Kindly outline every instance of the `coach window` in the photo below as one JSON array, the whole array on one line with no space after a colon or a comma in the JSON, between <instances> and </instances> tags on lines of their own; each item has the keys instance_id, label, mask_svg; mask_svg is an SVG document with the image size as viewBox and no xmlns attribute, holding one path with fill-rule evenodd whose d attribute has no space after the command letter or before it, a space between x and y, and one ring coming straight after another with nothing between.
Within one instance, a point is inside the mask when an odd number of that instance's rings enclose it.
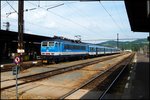
<instances>
[{"instance_id":1,"label":"coach window","mask_svg":"<svg viewBox=\"0 0 150 100\"><path fill-rule=\"evenodd\" d=\"M82 46L82 50L85 50L85 46Z\"/></svg>"},{"instance_id":2,"label":"coach window","mask_svg":"<svg viewBox=\"0 0 150 100\"><path fill-rule=\"evenodd\" d=\"M74 44L72 49L76 50L75 49L75 46Z\"/></svg>"},{"instance_id":3,"label":"coach window","mask_svg":"<svg viewBox=\"0 0 150 100\"><path fill-rule=\"evenodd\" d=\"M68 44L67 49L70 49L70 45L69 46Z\"/></svg>"},{"instance_id":4,"label":"coach window","mask_svg":"<svg viewBox=\"0 0 150 100\"><path fill-rule=\"evenodd\" d=\"M65 50L67 48L65 44L64 47Z\"/></svg>"},{"instance_id":5,"label":"coach window","mask_svg":"<svg viewBox=\"0 0 150 100\"><path fill-rule=\"evenodd\" d=\"M73 49L73 45L70 45L70 49Z\"/></svg>"},{"instance_id":6,"label":"coach window","mask_svg":"<svg viewBox=\"0 0 150 100\"><path fill-rule=\"evenodd\" d=\"M76 46L77 51L79 48L79 46Z\"/></svg>"},{"instance_id":7,"label":"coach window","mask_svg":"<svg viewBox=\"0 0 150 100\"><path fill-rule=\"evenodd\" d=\"M64 47L64 49L68 49L68 45L65 44Z\"/></svg>"},{"instance_id":8,"label":"coach window","mask_svg":"<svg viewBox=\"0 0 150 100\"><path fill-rule=\"evenodd\" d=\"M77 46L75 45L74 44L74 49L77 50Z\"/></svg>"},{"instance_id":9,"label":"coach window","mask_svg":"<svg viewBox=\"0 0 150 100\"><path fill-rule=\"evenodd\" d=\"M82 50L82 46L80 46L80 50Z\"/></svg>"},{"instance_id":10,"label":"coach window","mask_svg":"<svg viewBox=\"0 0 150 100\"><path fill-rule=\"evenodd\" d=\"M69 49L69 45L66 45L66 49Z\"/></svg>"}]
</instances>

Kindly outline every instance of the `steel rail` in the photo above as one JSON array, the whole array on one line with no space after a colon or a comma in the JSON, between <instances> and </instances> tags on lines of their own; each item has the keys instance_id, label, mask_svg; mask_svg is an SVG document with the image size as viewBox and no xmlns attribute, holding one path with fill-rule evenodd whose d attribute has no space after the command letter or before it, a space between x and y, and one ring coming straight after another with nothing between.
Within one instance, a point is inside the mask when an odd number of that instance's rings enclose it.
<instances>
[{"instance_id":1,"label":"steel rail","mask_svg":"<svg viewBox=\"0 0 150 100\"><path fill-rule=\"evenodd\" d=\"M23 70L30 68L34 66L37 66L42 65L42 61L41 60L37 60L35 61L30 61L24 62L22 66ZM0 70L2 72L12 71L11 70L13 69L11 68L15 66L15 64L13 63L9 63L11 64L1 64L0 67L1 65ZM107 55L111 55L114 56L114 54L105 54ZM33 62L38 62L36 63ZM116 52L116 54L117 54L117 53ZM27 67L27 65L28 65L28 66ZM104 56L105 56L105 55L104 55Z\"/></svg>"},{"instance_id":2,"label":"steel rail","mask_svg":"<svg viewBox=\"0 0 150 100\"><path fill-rule=\"evenodd\" d=\"M103 98L113 85L123 72L126 67L130 64L134 55L134 54L129 57L131 57L129 61L128 60L128 64L127 62L125 66L124 64L124 66L117 76L115 78L104 92L100 95L99 100L101 100Z\"/></svg>"},{"instance_id":3,"label":"steel rail","mask_svg":"<svg viewBox=\"0 0 150 100\"><path fill-rule=\"evenodd\" d=\"M48 77L60 74L66 72L78 69L91 65L104 61L109 60L113 58L119 57L119 56L123 54L120 54L112 57L100 59L97 60L84 63L70 66L63 68L56 69L49 71L44 72L31 75L27 76L19 77L18 80L26 80L24 82L20 83L18 83L18 86L21 85L31 82L37 81ZM15 84L13 85L12 85L5 87L1 88L1 90L3 90L16 86ZM11 79L14 80L16 79ZM44 75L45 74L47 75Z\"/></svg>"},{"instance_id":4,"label":"steel rail","mask_svg":"<svg viewBox=\"0 0 150 100\"><path fill-rule=\"evenodd\" d=\"M54 69L53 70L44 72L31 75L27 76L24 76L17 79L23 79L27 80L28 78L33 77L35 78L39 76L40 78L42 74L44 79L45 78L48 77L43 75L44 74L49 74L48 76L49 78L49 75L51 76L59 74L70 71L78 69L85 67L89 65L91 65L104 61L109 60L113 58L119 57L121 55L117 55L112 57L100 59L93 61L91 61L83 63L70 66L62 68Z\"/></svg>"},{"instance_id":5,"label":"steel rail","mask_svg":"<svg viewBox=\"0 0 150 100\"><path fill-rule=\"evenodd\" d=\"M64 99L75 92L80 89L94 80L102 75L110 70L114 67L119 63L121 63L124 59L120 61L119 62L108 69L104 71L99 73L89 80L82 84L77 88L76 88L64 95L57 99ZM125 58L126 59L129 57Z\"/></svg>"}]
</instances>

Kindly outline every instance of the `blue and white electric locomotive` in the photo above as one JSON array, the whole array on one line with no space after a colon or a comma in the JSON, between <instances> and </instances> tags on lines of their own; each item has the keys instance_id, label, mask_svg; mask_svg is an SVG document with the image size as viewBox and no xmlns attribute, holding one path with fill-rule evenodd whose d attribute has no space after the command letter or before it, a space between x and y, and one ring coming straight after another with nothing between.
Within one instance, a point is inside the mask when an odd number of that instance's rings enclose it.
<instances>
[{"instance_id":1,"label":"blue and white electric locomotive","mask_svg":"<svg viewBox=\"0 0 150 100\"><path fill-rule=\"evenodd\" d=\"M86 45L82 43L78 43L64 40L60 39L55 39L51 41L45 41L41 42L41 54L45 60L42 61L46 63L49 62L54 61L58 61L62 59L65 59L71 57L84 57L88 55L88 50L87 45Z\"/></svg>"}]
</instances>

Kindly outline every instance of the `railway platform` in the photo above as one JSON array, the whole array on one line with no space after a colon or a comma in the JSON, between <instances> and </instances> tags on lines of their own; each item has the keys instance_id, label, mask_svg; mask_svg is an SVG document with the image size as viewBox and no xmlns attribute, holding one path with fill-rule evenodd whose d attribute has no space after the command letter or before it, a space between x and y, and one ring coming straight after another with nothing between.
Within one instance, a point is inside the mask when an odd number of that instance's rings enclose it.
<instances>
[{"instance_id":1,"label":"railway platform","mask_svg":"<svg viewBox=\"0 0 150 100\"><path fill-rule=\"evenodd\" d=\"M134 59L135 64L133 65L135 66L131 66L131 70L130 70L128 75L127 75L125 83L122 84L126 84L121 86L121 87L123 91L124 92L118 93L118 92L106 95L104 98L105 99L149 99L149 57L145 55L138 53L137 53ZM113 87L117 89L119 88L117 87ZM119 85L121 84L116 84Z\"/></svg>"},{"instance_id":2,"label":"railway platform","mask_svg":"<svg viewBox=\"0 0 150 100\"><path fill-rule=\"evenodd\" d=\"M131 77L129 83L125 83L128 84L130 85L126 85L126 87L124 95L123 94L122 98L127 99L149 99L149 57L145 55L137 53L137 58L135 60L136 64L135 65L130 72L131 72L130 76L128 77Z\"/></svg>"}]
</instances>

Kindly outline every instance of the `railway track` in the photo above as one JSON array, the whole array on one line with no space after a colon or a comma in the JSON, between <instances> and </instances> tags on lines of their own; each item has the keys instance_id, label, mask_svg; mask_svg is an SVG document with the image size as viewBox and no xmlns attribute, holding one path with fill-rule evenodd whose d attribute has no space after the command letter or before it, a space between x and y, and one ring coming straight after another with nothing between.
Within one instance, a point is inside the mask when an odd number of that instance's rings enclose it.
<instances>
[{"instance_id":1,"label":"railway track","mask_svg":"<svg viewBox=\"0 0 150 100\"><path fill-rule=\"evenodd\" d=\"M110 89L120 76L123 72L126 67L130 64L133 59L134 54L133 54L128 58L124 59L124 61L121 61L117 64L106 70L102 73L97 74L97 75L83 84L79 87L71 91L60 98L60 99L100 99L98 100L103 99L103 98L107 93ZM90 97L87 95L91 95L92 92L90 92L85 95L85 94L81 96L78 98L78 96L77 94L81 93L77 91L79 90L86 90L88 89L90 91L92 91L96 93L97 94Z\"/></svg>"},{"instance_id":2,"label":"railway track","mask_svg":"<svg viewBox=\"0 0 150 100\"><path fill-rule=\"evenodd\" d=\"M47 78L48 77L52 76L66 72L73 70L79 69L87 66L90 65L98 63L104 61L114 58L118 57L124 54L118 54L120 55L116 55L109 57L101 59L100 59L86 63L77 64L77 65L70 66L63 68L55 69L53 70L40 73L27 76L19 77L18 80L24 81L20 83L18 85L26 84L27 83L36 81ZM10 85L6 87L1 87L1 90L4 90L9 88L14 87L17 85L15 84L11 85ZM7 81L8 82L12 80L15 80L15 78L13 79L9 79L4 81L0 81L3 82Z\"/></svg>"},{"instance_id":3,"label":"railway track","mask_svg":"<svg viewBox=\"0 0 150 100\"><path fill-rule=\"evenodd\" d=\"M39 60L35 61L30 61L24 62L20 65L22 66L21 69L22 71L32 67L35 67L43 65L42 62L42 60ZM10 71L13 69L11 68L15 66L15 64L13 63L9 63L11 64L1 64L0 67L1 72L5 72ZM114 55L112 54L108 54L107 55L103 55L103 56ZM74 60L71 59L71 60L68 61L75 61L75 58ZM78 60L79 60L79 59L78 58ZM53 65L53 62L52 63Z\"/></svg>"},{"instance_id":4,"label":"railway track","mask_svg":"<svg viewBox=\"0 0 150 100\"><path fill-rule=\"evenodd\" d=\"M109 70L115 66L116 65L111 65L111 67L109 69L105 70L100 70L100 72L96 71L93 70L95 69L90 70L92 69L89 69L91 66L91 68L93 67L91 65L94 63L90 63L92 64L90 65L88 63L87 65L83 64L84 66L81 66L81 68L79 68L79 65L76 69L78 70L71 69L73 68L69 69L66 73L66 70L64 70L62 71L61 69L60 73L54 74L52 78L50 76L50 79L55 79L55 80L58 78L53 78L57 76L55 75L59 76L63 76L64 75L65 77L69 77L64 74L67 73L77 73L75 72L80 71L81 74L83 70L84 72L88 73L93 72L90 74L92 74L92 78L91 76L89 73L90 77L89 78L87 77L88 80L83 82L79 83L81 84L74 88L72 86L71 89L67 91L70 91L66 93L65 94L55 98L58 98L63 99L67 97L69 95L75 92L79 89L84 87L88 84L90 83L97 78L105 73L109 71L110 72ZM46 80L44 79L49 80L45 78L48 78L49 77L49 73L48 76L42 75L45 77L40 77L39 75L39 78L35 79L34 78L30 76L30 79L29 77L25 79L26 78L22 79L19 79L23 81L22 84L21 82L19 87L25 87L23 86L27 83L31 84L31 81L34 85L34 82L39 84L39 82L40 82L43 84L44 82L43 81L44 81ZM14 89L14 86L10 85L12 86L8 86L7 88L3 88L4 92L6 90L9 90L9 88L11 88ZM111 61L112 62L116 60L112 60L112 58L116 59L120 59L119 58L112 57L111 59L110 57ZM109 62L109 61L108 59L104 59L107 60L104 62ZM88 68L85 67L86 66L90 66L90 67ZM43 78L43 80L38 82L37 80L42 80ZM125 60L123 59L121 60L119 61L121 62L123 60ZM62 74L63 75L58 75L58 74ZM55 83L58 84L59 84L59 82ZM94 76L93 74L94 72L95 74ZM10 90L11 92L12 90L10 89ZM95 64L96 66L96 61ZM49 81L52 82L54 81ZM83 81L83 79L81 80ZM50 82L49 84L51 84ZM59 85L58 87L60 87ZM60 83L61 85L61 82Z\"/></svg>"},{"instance_id":5,"label":"railway track","mask_svg":"<svg viewBox=\"0 0 150 100\"><path fill-rule=\"evenodd\" d=\"M38 61L34 61L22 62L24 63L20 66L22 66L22 70L24 70L30 68L34 66L38 66L42 65L42 61L40 60L36 60ZM11 68L15 66L15 64L13 63L9 63L11 64L2 64L0 68L1 72L5 72L10 71L13 69Z\"/></svg>"},{"instance_id":6,"label":"railway track","mask_svg":"<svg viewBox=\"0 0 150 100\"><path fill-rule=\"evenodd\" d=\"M99 98L99 99L103 99L104 97L111 88L115 83L120 76L123 72L127 66L131 64L134 56L136 54L132 54L129 59L127 59L119 66L123 66L121 67L117 70L112 73L112 74L114 77L111 77L111 80L110 78L108 79L109 81L105 83L106 88L105 86L104 89ZM114 74L115 75L113 75L113 74ZM107 85L106 86L106 84L107 84Z\"/></svg>"},{"instance_id":7,"label":"railway track","mask_svg":"<svg viewBox=\"0 0 150 100\"><path fill-rule=\"evenodd\" d=\"M85 60L82 62L81 61L83 60L72 62L70 62L67 64L68 63L64 64L66 63L57 64L40 66L32 68L30 68L32 69L28 71L34 70L39 69L39 70L43 70L44 69L44 71L34 72L33 71L30 73L33 73L29 76L30 75L26 75L22 74L25 72L25 74L28 70L28 69L20 72L19 78L21 79L22 78L30 77L31 76L35 76L35 78L37 74L38 75L41 77L40 75L47 73L53 74L52 73L54 72L55 74L55 70L57 73L57 70L62 70L61 72L65 71L65 69L71 69L69 68L74 69L74 67L80 67L82 64L91 63L89 62L93 63L93 61L95 62L94 60L98 61L102 61L106 59L106 60L109 59L113 58L114 57L118 57L120 55L120 56L124 54L117 54L118 55L107 56L109 57L105 56L101 58L96 58ZM5 79L5 77L4 78L2 77L1 78L1 82L7 81L15 79L15 77L13 78L11 74L11 78L7 78ZM8 74L1 74L1 76L7 76L6 75ZM46 68L46 71L45 69Z\"/></svg>"}]
</instances>

